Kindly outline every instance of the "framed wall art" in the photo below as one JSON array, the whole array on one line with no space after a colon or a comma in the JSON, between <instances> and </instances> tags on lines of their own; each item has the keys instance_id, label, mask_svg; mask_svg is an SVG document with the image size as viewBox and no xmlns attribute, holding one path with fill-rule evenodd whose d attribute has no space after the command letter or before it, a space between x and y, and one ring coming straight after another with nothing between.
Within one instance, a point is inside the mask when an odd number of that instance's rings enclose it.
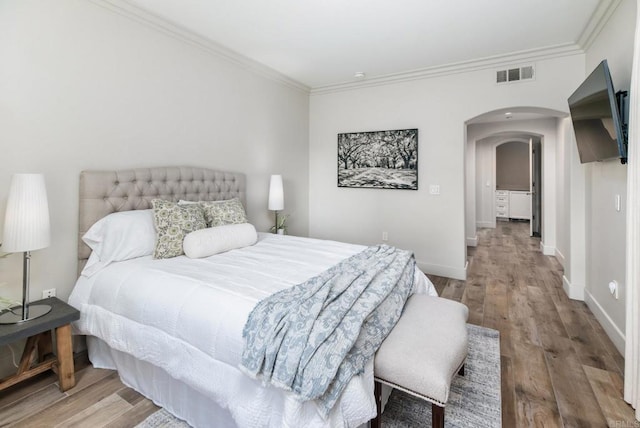
<instances>
[{"instance_id":1,"label":"framed wall art","mask_svg":"<svg viewBox=\"0 0 640 428\"><path fill-rule=\"evenodd\" d=\"M338 187L393 189L403 189L418 190L418 129L397 130L345 133L338 134Z\"/></svg>"}]
</instances>

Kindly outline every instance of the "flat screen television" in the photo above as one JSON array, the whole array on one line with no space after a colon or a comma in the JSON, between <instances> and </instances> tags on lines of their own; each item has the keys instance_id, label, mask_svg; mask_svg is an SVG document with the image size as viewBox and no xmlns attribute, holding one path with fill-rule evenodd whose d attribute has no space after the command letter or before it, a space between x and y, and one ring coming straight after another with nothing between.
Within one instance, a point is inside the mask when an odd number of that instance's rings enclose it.
<instances>
[{"instance_id":1,"label":"flat screen television","mask_svg":"<svg viewBox=\"0 0 640 428\"><path fill-rule=\"evenodd\" d=\"M626 108L625 104L626 92L615 93L607 61L603 60L569 98L568 102L581 163L620 158L622 163L626 163L627 153L627 146L625 112ZM619 113L622 108L622 115Z\"/></svg>"}]
</instances>

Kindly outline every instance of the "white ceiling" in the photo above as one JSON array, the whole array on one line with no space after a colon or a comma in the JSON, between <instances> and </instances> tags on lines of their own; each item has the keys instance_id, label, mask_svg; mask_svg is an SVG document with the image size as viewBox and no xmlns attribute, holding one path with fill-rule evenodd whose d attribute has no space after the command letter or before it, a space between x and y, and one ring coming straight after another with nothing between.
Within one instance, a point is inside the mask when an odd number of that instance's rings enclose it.
<instances>
[{"instance_id":1,"label":"white ceiling","mask_svg":"<svg viewBox=\"0 0 640 428\"><path fill-rule=\"evenodd\" d=\"M127 0L132 4L176 25L269 67L311 88L357 81L353 73L361 71L366 73L366 79L472 61L526 51L580 45L595 27L594 23L614 0L291 0Z\"/></svg>"}]
</instances>

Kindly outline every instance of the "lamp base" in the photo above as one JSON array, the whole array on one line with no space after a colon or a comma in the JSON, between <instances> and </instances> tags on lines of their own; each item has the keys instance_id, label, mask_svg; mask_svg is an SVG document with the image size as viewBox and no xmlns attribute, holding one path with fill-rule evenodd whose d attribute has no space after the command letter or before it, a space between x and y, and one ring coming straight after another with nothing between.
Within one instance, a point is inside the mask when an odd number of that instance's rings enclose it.
<instances>
[{"instance_id":1,"label":"lamp base","mask_svg":"<svg viewBox=\"0 0 640 428\"><path fill-rule=\"evenodd\" d=\"M0 324L16 324L28 321L43 316L51 311L51 306L47 305L28 305L28 318L24 319L22 318L23 309L21 306L17 306L10 309L0 315Z\"/></svg>"}]
</instances>

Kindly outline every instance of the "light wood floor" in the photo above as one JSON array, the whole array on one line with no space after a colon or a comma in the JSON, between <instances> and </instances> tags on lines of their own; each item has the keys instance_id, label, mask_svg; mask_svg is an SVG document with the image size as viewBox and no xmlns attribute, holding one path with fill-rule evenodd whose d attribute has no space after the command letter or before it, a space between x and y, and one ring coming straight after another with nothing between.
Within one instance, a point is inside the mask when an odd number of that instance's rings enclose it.
<instances>
[{"instance_id":1,"label":"light wood floor","mask_svg":"<svg viewBox=\"0 0 640 428\"><path fill-rule=\"evenodd\" d=\"M502 390L503 427L635 427L632 409L622 399L624 361L584 303L567 299L562 289L562 270L555 258L543 256L539 249L539 239L528 237L528 223L500 222L497 229L480 229L478 247L469 249L470 263L467 281L430 276L441 296L466 303L470 310L470 322L499 330L501 334ZM37 427L133 427L158 408L151 402L123 385L112 371L94 369L81 354L77 360L77 386L65 393L59 392L54 374L46 374L0 393L0 426Z\"/></svg>"},{"instance_id":2,"label":"light wood floor","mask_svg":"<svg viewBox=\"0 0 640 428\"><path fill-rule=\"evenodd\" d=\"M539 238L529 238L529 222L498 222L497 229L479 229L478 234L478 246L468 250L470 262L467 282L441 278L432 278L441 296L465 303L469 308L469 322L498 330L501 336L501 364L503 427L636 427L632 408L622 400L624 360L584 302L569 300L562 288L562 268L555 258L541 255Z\"/></svg>"}]
</instances>

